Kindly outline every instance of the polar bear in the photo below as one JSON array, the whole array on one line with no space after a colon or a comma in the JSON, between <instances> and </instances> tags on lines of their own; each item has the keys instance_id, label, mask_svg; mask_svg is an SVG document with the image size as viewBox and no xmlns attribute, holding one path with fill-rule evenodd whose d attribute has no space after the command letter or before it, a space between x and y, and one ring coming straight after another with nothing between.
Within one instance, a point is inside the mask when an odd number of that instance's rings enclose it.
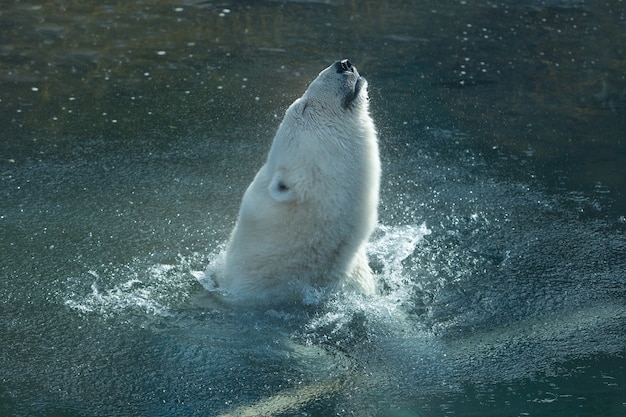
<instances>
[{"instance_id":1,"label":"polar bear","mask_svg":"<svg viewBox=\"0 0 626 417\"><path fill-rule=\"evenodd\" d=\"M273 301L297 298L305 288L328 290L356 289L366 294L375 293L375 284L366 256L366 244L376 224L380 176L380 165L376 130L369 112L367 82L348 59L343 59L322 70L302 96L288 108L275 136L266 161L244 194L237 221L226 248L221 274L216 277L217 285L238 298L262 298Z\"/></svg>"}]
</instances>

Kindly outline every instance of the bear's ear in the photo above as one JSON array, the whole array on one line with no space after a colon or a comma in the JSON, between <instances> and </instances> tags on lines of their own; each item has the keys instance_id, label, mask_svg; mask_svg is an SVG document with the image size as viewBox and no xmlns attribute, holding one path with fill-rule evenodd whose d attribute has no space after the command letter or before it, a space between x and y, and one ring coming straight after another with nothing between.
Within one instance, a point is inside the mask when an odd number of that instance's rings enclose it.
<instances>
[{"instance_id":1,"label":"bear's ear","mask_svg":"<svg viewBox=\"0 0 626 417\"><path fill-rule=\"evenodd\" d=\"M275 201L280 202L287 202L296 200L296 194L292 188L286 183L283 177L280 172L274 173L274 175L268 189L270 195Z\"/></svg>"}]
</instances>

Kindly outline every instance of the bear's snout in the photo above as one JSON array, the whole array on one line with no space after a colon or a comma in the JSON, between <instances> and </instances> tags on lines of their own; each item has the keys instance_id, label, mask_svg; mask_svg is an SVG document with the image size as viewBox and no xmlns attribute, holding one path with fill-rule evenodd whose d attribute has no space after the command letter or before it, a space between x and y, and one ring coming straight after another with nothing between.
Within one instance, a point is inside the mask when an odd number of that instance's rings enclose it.
<instances>
[{"instance_id":1,"label":"bear's snout","mask_svg":"<svg viewBox=\"0 0 626 417\"><path fill-rule=\"evenodd\" d=\"M348 59L344 59L335 63L335 66L337 73L351 72L355 72L355 69L351 63Z\"/></svg>"}]
</instances>

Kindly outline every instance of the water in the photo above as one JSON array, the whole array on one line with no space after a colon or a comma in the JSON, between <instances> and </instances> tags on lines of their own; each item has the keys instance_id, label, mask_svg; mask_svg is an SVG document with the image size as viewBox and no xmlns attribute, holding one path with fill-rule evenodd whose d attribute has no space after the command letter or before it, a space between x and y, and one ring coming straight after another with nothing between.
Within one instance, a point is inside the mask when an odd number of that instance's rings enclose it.
<instances>
[{"instance_id":1,"label":"water","mask_svg":"<svg viewBox=\"0 0 626 417\"><path fill-rule=\"evenodd\" d=\"M0 414L11 416L147 415L152 416L278 415L441 416L621 416L626 414L626 264L625 131L624 1L500 1L488 2L183 2L84 4L9 2L0 9L0 301ZM379 225L368 250L382 292L376 297L307 295L301 304L273 308L233 308L220 302L199 273L218 256L232 228L243 192L262 162L285 109L329 62L348 56L370 82L371 110L379 128L384 172Z\"/></svg>"}]
</instances>

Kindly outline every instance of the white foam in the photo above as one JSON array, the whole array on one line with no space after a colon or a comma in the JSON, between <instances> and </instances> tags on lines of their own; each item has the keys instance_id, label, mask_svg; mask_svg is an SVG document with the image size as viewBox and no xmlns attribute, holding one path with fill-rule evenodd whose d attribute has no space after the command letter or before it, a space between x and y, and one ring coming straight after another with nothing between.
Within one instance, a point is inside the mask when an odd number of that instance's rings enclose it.
<instances>
[{"instance_id":1,"label":"white foam","mask_svg":"<svg viewBox=\"0 0 626 417\"><path fill-rule=\"evenodd\" d=\"M198 255L194 255L188 258L180 256L176 264L155 264L147 266L140 264L116 268L102 272L91 270L87 272L92 281L89 293L80 296L77 289L65 302L67 306L82 313L95 313L106 317L115 314L126 313L165 317L172 316L185 298L189 295L193 282L189 275ZM75 282L84 282L84 279L74 279Z\"/></svg>"},{"instance_id":2,"label":"white foam","mask_svg":"<svg viewBox=\"0 0 626 417\"><path fill-rule=\"evenodd\" d=\"M132 278L127 281L125 281L108 289L100 287L95 280L91 285L91 292L85 296L72 299L66 300L65 304L70 307L83 313L98 313L104 316L114 313L132 309L137 309L151 315L166 316L170 315L168 309L158 301L158 297L155 293L155 289L148 286L139 279Z\"/></svg>"}]
</instances>

